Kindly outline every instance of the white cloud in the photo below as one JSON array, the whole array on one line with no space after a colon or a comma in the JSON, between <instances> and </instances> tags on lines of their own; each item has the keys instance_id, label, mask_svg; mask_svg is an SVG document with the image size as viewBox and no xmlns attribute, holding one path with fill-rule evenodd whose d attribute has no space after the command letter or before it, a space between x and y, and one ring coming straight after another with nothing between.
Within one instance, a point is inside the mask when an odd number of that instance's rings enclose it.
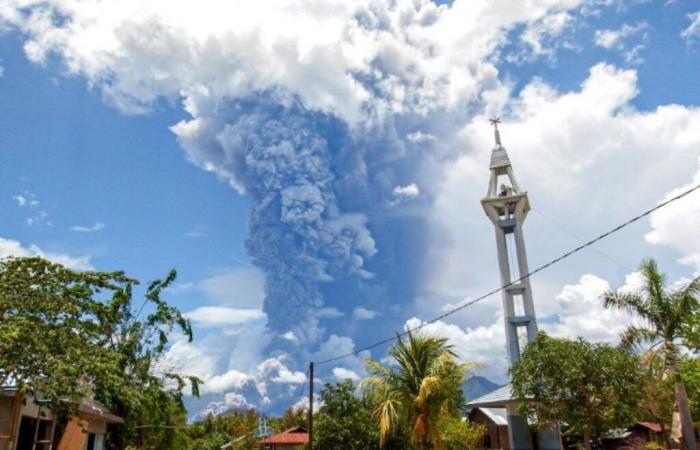
<instances>
[{"instance_id":1,"label":"white cloud","mask_svg":"<svg viewBox=\"0 0 700 450\"><path fill-rule=\"evenodd\" d=\"M687 15L690 21L690 25L681 32L681 36L689 43L692 39L700 37L700 11Z\"/></svg>"},{"instance_id":2,"label":"white cloud","mask_svg":"<svg viewBox=\"0 0 700 450\"><path fill-rule=\"evenodd\" d=\"M549 318L545 321L540 320L539 329L558 337L576 338L581 337L593 342L617 343L622 333L635 319L626 312L605 308L600 296L611 287L607 281L592 274L584 274L576 284L565 285L557 297L552 312L556 320ZM505 340L505 327L502 314L500 310L489 325L463 328L457 325L441 321L425 325L420 331L430 334L448 338L461 360L480 363L485 367L478 371L491 379L502 383L506 378L507 366ZM625 285L619 289L625 291L638 289L640 284L639 273L628 274ZM406 322L406 328L415 328L423 322L417 318L413 318Z\"/></svg>"},{"instance_id":3,"label":"white cloud","mask_svg":"<svg viewBox=\"0 0 700 450\"><path fill-rule=\"evenodd\" d=\"M298 341L298 337L296 335L293 331L288 331L280 336L287 341L293 342Z\"/></svg>"},{"instance_id":4,"label":"white cloud","mask_svg":"<svg viewBox=\"0 0 700 450\"><path fill-rule=\"evenodd\" d=\"M186 313L186 316L199 326L215 326L238 325L247 323L253 321L265 320L266 317L263 311L258 309L243 309L220 306L202 306Z\"/></svg>"},{"instance_id":5,"label":"white cloud","mask_svg":"<svg viewBox=\"0 0 700 450\"><path fill-rule=\"evenodd\" d=\"M360 381L360 376L355 372L351 370L341 367L335 367L332 371L335 378L339 381L343 381L348 379L354 382Z\"/></svg>"},{"instance_id":6,"label":"white cloud","mask_svg":"<svg viewBox=\"0 0 700 450\"><path fill-rule=\"evenodd\" d=\"M45 251L33 243L28 247L24 247L20 242L12 239L0 238L0 260L9 256L20 257L32 257L36 256L41 257L56 263L61 264L73 270L94 270L90 260L90 256L82 256L76 257L61 253L54 253Z\"/></svg>"},{"instance_id":7,"label":"white cloud","mask_svg":"<svg viewBox=\"0 0 700 450\"><path fill-rule=\"evenodd\" d=\"M344 313L334 307L324 307L317 309L315 314L317 318L322 319L334 319L339 318L344 316Z\"/></svg>"},{"instance_id":8,"label":"white cloud","mask_svg":"<svg viewBox=\"0 0 700 450\"><path fill-rule=\"evenodd\" d=\"M614 30L610 29L602 30L596 30L594 37L595 44L606 49L618 49L623 48L625 39L635 35L647 29L649 25L645 22L639 22L639 23L632 25L624 23L621 28Z\"/></svg>"},{"instance_id":9,"label":"white cloud","mask_svg":"<svg viewBox=\"0 0 700 450\"><path fill-rule=\"evenodd\" d=\"M458 107L474 99L479 85L494 81L497 71L486 59L505 39L507 31L519 24L541 21L557 23L548 16L562 17L562 12L582 4L583 0L539 0L526 3L457 0L451 6L438 6L429 0L380 3L367 0L352 2L338 1L305 4L293 1L259 2L244 5L212 0L197 3L135 0L85 1L75 5L71 0L10 0L0 11L0 21L20 29L27 38L25 50L31 60L42 63L52 51L62 56L70 73L83 75L103 90L105 96L124 111L141 112L160 97L173 98L184 96L187 110L196 117L205 109L215 107L217 98L232 97L278 86L298 94L309 107L334 111L353 123L363 114L363 106L370 102L375 110L426 111L437 106Z\"/></svg>"},{"instance_id":10,"label":"white cloud","mask_svg":"<svg viewBox=\"0 0 700 450\"><path fill-rule=\"evenodd\" d=\"M505 335L502 318L496 317L491 324L464 329L456 325L442 321L438 321L425 326L419 331L431 335L445 337L453 347L461 361L474 362L482 365L483 369L478 371L493 381L501 382L505 379L506 371ZM415 328L423 322L417 318L412 318L406 322L405 327L409 329Z\"/></svg>"},{"instance_id":11,"label":"white cloud","mask_svg":"<svg viewBox=\"0 0 700 450\"><path fill-rule=\"evenodd\" d=\"M574 44L564 36L565 31L571 28L575 22L573 17L568 11L558 11L547 15L529 24L522 33L520 40L528 49L518 54L509 55L508 59L515 62L524 61L531 61L539 57L544 57L550 60L554 60L556 50L560 47L574 48Z\"/></svg>"},{"instance_id":12,"label":"white cloud","mask_svg":"<svg viewBox=\"0 0 700 450\"><path fill-rule=\"evenodd\" d=\"M609 282L590 273L582 276L577 284L571 285L565 285L562 291L556 299L559 307L559 322L543 324L541 328L551 334L557 336L572 338L582 337L593 342L600 342L617 343L622 332L632 323L632 317L625 312L613 309L605 308L601 300L601 295L611 288ZM627 280L636 280L633 275Z\"/></svg>"},{"instance_id":13,"label":"white cloud","mask_svg":"<svg viewBox=\"0 0 700 450\"><path fill-rule=\"evenodd\" d=\"M85 233L91 233L103 230L105 228L105 224L101 222L96 222L94 225L90 226L85 226L75 225L70 227L71 230L76 232Z\"/></svg>"},{"instance_id":14,"label":"white cloud","mask_svg":"<svg viewBox=\"0 0 700 450\"><path fill-rule=\"evenodd\" d=\"M408 199L418 197L420 194L420 190L418 186L414 183L409 184L404 186L396 186L392 192L395 198L403 198Z\"/></svg>"},{"instance_id":15,"label":"white cloud","mask_svg":"<svg viewBox=\"0 0 700 450\"><path fill-rule=\"evenodd\" d=\"M352 313L352 317L356 320L371 320L377 317L378 315L377 311L376 311L362 307L355 307Z\"/></svg>"},{"instance_id":16,"label":"white cloud","mask_svg":"<svg viewBox=\"0 0 700 450\"><path fill-rule=\"evenodd\" d=\"M21 195L16 195L12 197L16 202L18 206L23 207L27 202L27 200L25 196Z\"/></svg>"},{"instance_id":17,"label":"white cloud","mask_svg":"<svg viewBox=\"0 0 700 450\"><path fill-rule=\"evenodd\" d=\"M512 115L504 118L500 133L507 148L520 186L528 191L533 209L525 224L531 269L579 243L541 219L537 213L539 209L580 236L592 237L650 207L662 194L678 186L677 180L689 180L696 172L697 149L700 145L700 109L692 106L662 105L651 111L636 110L630 101L637 95L637 73L633 70L622 70L607 64L597 64L578 90L562 93L540 80L534 80L510 101ZM488 182L488 160L494 140L485 115L472 120L462 131L463 147L471 150L446 168L430 214L433 239L427 266L430 272L424 283L424 291L442 295L454 304L469 296L475 297L499 284L492 225L483 214L480 202ZM650 248L639 245L643 230L632 227L599 244L628 267L634 267ZM552 306L552 299L566 272L554 269L533 278L535 295L545 312ZM587 250L576 257L587 264L577 273L584 273L601 264L601 256ZM675 222L693 232L692 216ZM635 250L621 252L615 249L624 246Z\"/></svg>"},{"instance_id":18,"label":"white cloud","mask_svg":"<svg viewBox=\"0 0 700 450\"><path fill-rule=\"evenodd\" d=\"M433 141L437 138L429 133L424 133L419 130L414 132L407 135L407 139L412 142L419 143Z\"/></svg>"},{"instance_id":19,"label":"white cloud","mask_svg":"<svg viewBox=\"0 0 700 450\"><path fill-rule=\"evenodd\" d=\"M700 236L697 231L697 225L700 221L700 192L697 191L651 214L650 222L652 230L645 235L646 241L653 245L665 245L671 247L681 255L680 262L695 268L696 273L700 273ZM674 189L666 194L663 200L669 199L683 192L700 183L700 157L698 163L698 171L691 183Z\"/></svg>"},{"instance_id":20,"label":"white cloud","mask_svg":"<svg viewBox=\"0 0 700 450\"><path fill-rule=\"evenodd\" d=\"M271 381L277 383L288 383L295 384L306 383L307 379L304 373L297 371L293 372L285 367L280 369L277 376L271 378Z\"/></svg>"},{"instance_id":21,"label":"white cloud","mask_svg":"<svg viewBox=\"0 0 700 450\"><path fill-rule=\"evenodd\" d=\"M645 44L648 39L647 31L650 25L643 21L633 25L625 23L622 27L616 30L596 30L594 40L596 45L610 50L614 49L622 52L622 56L627 63L636 64L641 64L643 60L640 54L645 47ZM630 47L627 42L629 38L641 34L641 42Z\"/></svg>"}]
</instances>

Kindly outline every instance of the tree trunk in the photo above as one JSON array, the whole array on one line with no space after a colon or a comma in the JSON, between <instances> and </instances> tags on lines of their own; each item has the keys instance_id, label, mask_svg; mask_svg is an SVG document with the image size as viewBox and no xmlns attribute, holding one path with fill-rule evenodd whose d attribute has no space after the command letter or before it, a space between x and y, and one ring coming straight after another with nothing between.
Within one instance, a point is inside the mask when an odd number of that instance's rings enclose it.
<instances>
[{"instance_id":1,"label":"tree trunk","mask_svg":"<svg viewBox=\"0 0 700 450\"><path fill-rule=\"evenodd\" d=\"M682 442L687 450L697 450L697 445L695 437L693 422L690 410L689 403L684 383L680 379L675 382L675 389L676 401L679 409L682 437Z\"/></svg>"},{"instance_id":2,"label":"tree trunk","mask_svg":"<svg viewBox=\"0 0 700 450\"><path fill-rule=\"evenodd\" d=\"M584 442L583 442L585 450L591 450L591 431L587 429L585 429L583 434L583 438Z\"/></svg>"}]
</instances>

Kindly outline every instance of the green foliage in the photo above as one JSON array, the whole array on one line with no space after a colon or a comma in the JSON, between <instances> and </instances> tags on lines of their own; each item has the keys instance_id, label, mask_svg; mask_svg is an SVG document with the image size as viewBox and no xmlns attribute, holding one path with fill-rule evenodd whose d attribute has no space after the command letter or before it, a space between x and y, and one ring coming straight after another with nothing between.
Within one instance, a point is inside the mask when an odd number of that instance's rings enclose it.
<instances>
[{"instance_id":1,"label":"green foliage","mask_svg":"<svg viewBox=\"0 0 700 450\"><path fill-rule=\"evenodd\" d=\"M693 417L700 417L700 359L686 357L683 361L681 371L681 375L684 381L689 397L690 404Z\"/></svg>"},{"instance_id":2,"label":"green foliage","mask_svg":"<svg viewBox=\"0 0 700 450\"><path fill-rule=\"evenodd\" d=\"M308 411L304 409L289 407L291 408L286 409L281 417L270 418L268 421L269 426L276 430L282 431L297 427L308 428Z\"/></svg>"},{"instance_id":3,"label":"green foliage","mask_svg":"<svg viewBox=\"0 0 700 450\"><path fill-rule=\"evenodd\" d=\"M518 398L521 411L536 425L544 428L552 421L565 422L570 433L586 436L584 443L588 444L589 438L616 428L623 428L635 422L642 395L640 380L644 377L638 358L622 349L603 344L591 344L582 339L574 340L552 338L541 332L535 341L527 345L520 360L511 370L513 393Z\"/></svg>"},{"instance_id":4,"label":"green foliage","mask_svg":"<svg viewBox=\"0 0 700 450\"><path fill-rule=\"evenodd\" d=\"M438 424L440 417L457 414L464 403L461 386L464 375L469 365L456 362L456 355L445 339L409 332L405 341L399 337L398 342L388 352L396 363L396 367L386 367L377 361L366 359L367 369L370 375L361 382L359 386L365 397L373 406L373 415L378 422L381 445L386 443L388 437L406 430L413 443L422 448L439 448L441 441Z\"/></svg>"},{"instance_id":5,"label":"green foliage","mask_svg":"<svg viewBox=\"0 0 700 450\"><path fill-rule=\"evenodd\" d=\"M257 421L260 416L253 410L246 411L233 411L220 416L209 415L202 421L194 424L185 431L190 441L187 450L217 450L223 445L237 439L235 450L257 450L255 435L257 428Z\"/></svg>"},{"instance_id":6,"label":"green foliage","mask_svg":"<svg viewBox=\"0 0 700 450\"><path fill-rule=\"evenodd\" d=\"M629 326L622 337L622 344L631 348L640 346L654 350L650 354L659 359L660 368L665 375L676 377L680 371L682 353L677 341L684 338L684 334L700 312L700 304L697 297L700 292L700 276L679 289L670 289L665 286L665 276L659 270L654 260L644 260L639 269L644 281L642 288L637 292L608 291L602 296L606 307L621 309L636 315L646 321L646 326Z\"/></svg>"},{"instance_id":7,"label":"green foliage","mask_svg":"<svg viewBox=\"0 0 700 450\"><path fill-rule=\"evenodd\" d=\"M622 337L622 344L630 348L637 348L645 351L644 359L650 373L656 373L656 382L660 383L662 388L672 379L681 389L676 389L675 403L679 406L684 444L688 448L696 448L696 443L691 412L688 406L687 389L682 389L685 380L682 370L683 354L682 343L692 349L697 347L700 336L698 328L700 309L698 297L700 293L700 276L679 288L671 289L666 286L664 274L660 272L654 260L643 260L639 270L645 283L638 292L629 292L609 291L602 296L606 306L626 310L636 315L644 321L644 326L629 326ZM660 423L670 422L670 416L666 415Z\"/></svg>"},{"instance_id":8,"label":"green foliage","mask_svg":"<svg viewBox=\"0 0 700 450\"><path fill-rule=\"evenodd\" d=\"M357 398L354 394L355 389L351 381L349 380L334 385L326 383L321 392L321 397L323 405L315 416L314 425L314 447L326 450L355 450L376 449L379 445L379 438L376 426L372 417L372 409L370 404L364 399Z\"/></svg>"},{"instance_id":9,"label":"green foliage","mask_svg":"<svg viewBox=\"0 0 700 450\"><path fill-rule=\"evenodd\" d=\"M39 258L11 258L0 261L0 385L12 379L22 392L37 393L51 402L54 410L64 409L66 413L74 413L81 398L93 396L126 420L110 438L109 445L125 449L129 444L144 449L176 448L177 435L166 427L185 425L185 411L181 401L182 391L188 382L197 395L199 379L175 373L156 374L155 362L164 352L170 333L176 329L192 340L192 330L189 322L180 311L161 299L161 292L174 281L176 274L172 270L166 279L152 282L147 288L141 306L135 311L132 293L138 281L118 272L77 272ZM165 387L169 379L174 387ZM146 434L143 425L151 427Z\"/></svg>"},{"instance_id":10,"label":"green foliage","mask_svg":"<svg viewBox=\"0 0 700 450\"><path fill-rule=\"evenodd\" d=\"M479 424L474 424L468 421L464 421L458 416L443 416L440 421L439 427L442 444L445 450L468 450L476 448L480 440L484 435L486 431L485 425Z\"/></svg>"}]
</instances>

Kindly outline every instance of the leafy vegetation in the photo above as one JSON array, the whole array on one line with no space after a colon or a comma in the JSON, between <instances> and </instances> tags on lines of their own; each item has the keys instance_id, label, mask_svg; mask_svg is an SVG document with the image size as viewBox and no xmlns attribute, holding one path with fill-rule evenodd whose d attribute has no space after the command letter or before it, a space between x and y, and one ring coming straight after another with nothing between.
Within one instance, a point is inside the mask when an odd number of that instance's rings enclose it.
<instances>
[{"instance_id":1,"label":"leafy vegetation","mask_svg":"<svg viewBox=\"0 0 700 450\"><path fill-rule=\"evenodd\" d=\"M355 396L355 388L350 380L334 384L325 384L321 392L321 398L323 405L315 416L314 435L314 447L319 449L334 450L355 450L374 449L378 448L379 442L378 430L372 418L372 406L366 399L362 399Z\"/></svg>"},{"instance_id":2,"label":"leafy vegetation","mask_svg":"<svg viewBox=\"0 0 700 450\"><path fill-rule=\"evenodd\" d=\"M375 360L367 359L366 363L369 376L360 383L359 388L364 394L365 399L373 405L373 415L378 424L380 444L384 445L392 434L406 432L415 446L422 449L435 448L442 448L442 437L439 425L442 419L458 415L464 402L461 386L463 378L470 365L466 363L459 363L451 346L447 344L447 339L409 332L405 341L399 337L396 344L389 349L389 354L396 364L396 367L387 367Z\"/></svg>"},{"instance_id":3,"label":"leafy vegetation","mask_svg":"<svg viewBox=\"0 0 700 450\"><path fill-rule=\"evenodd\" d=\"M144 449L171 449L176 435L165 426L185 424L185 411L180 398L188 383L196 396L200 380L177 373L158 373L155 364L166 348L169 334L176 329L192 340L192 330L189 322L180 311L161 299L161 293L176 278L173 270L167 278L151 282L138 309L133 304L133 289L139 282L119 272L77 272L38 257L28 258L11 258L0 261L0 386L12 381L23 393L38 395L50 402L53 409L68 414L73 413L81 399L93 396L125 419L125 424L110 435L110 445L124 449L129 443ZM156 427L145 433L141 427L146 424Z\"/></svg>"},{"instance_id":4,"label":"leafy vegetation","mask_svg":"<svg viewBox=\"0 0 700 450\"><path fill-rule=\"evenodd\" d=\"M624 428L636 420L642 395L640 382L643 374L637 358L625 350L604 344L592 344L582 339L574 340L553 338L541 332L535 341L527 345L519 362L511 370L513 393L519 400L519 407L528 420L540 427L549 426L553 421L566 423L568 432L582 436L585 447L590 449L591 439L615 428Z\"/></svg>"},{"instance_id":5,"label":"leafy vegetation","mask_svg":"<svg viewBox=\"0 0 700 450\"><path fill-rule=\"evenodd\" d=\"M674 384L676 403L679 409L683 439L687 448L696 449L696 442L689 402L682 372L682 349L679 343L684 340L692 343L696 338L692 331L700 313L700 303L697 297L700 292L700 276L679 288L671 289L666 287L664 274L660 272L655 261L651 259L642 262L639 270L643 278L644 284L638 292L630 292L610 291L604 294L603 299L607 307L622 309L633 313L645 323L641 326L631 325L622 336L622 344L630 348L636 348L646 352L646 362L657 373L659 381L673 380Z\"/></svg>"}]
</instances>

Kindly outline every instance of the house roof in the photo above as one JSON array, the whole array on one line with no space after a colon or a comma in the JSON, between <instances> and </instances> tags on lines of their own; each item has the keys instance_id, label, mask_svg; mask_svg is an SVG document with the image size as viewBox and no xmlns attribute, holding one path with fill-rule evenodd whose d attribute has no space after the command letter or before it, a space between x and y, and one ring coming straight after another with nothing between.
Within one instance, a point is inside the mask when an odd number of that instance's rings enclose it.
<instances>
[{"instance_id":1,"label":"house roof","mask_svg":"<svg viewBox=\"0 0 700 450\"><path fill-rule=\"evenodd\" d=\"M491 408L479 407L477 409L483 412L494 424L499 425L508 425L507 418L506 408Z\"/></svg>"},{"instance_id":2,"label":"house roof","mask_svg":"<svg viewBox=\"0 0 700 450\"><path fill-rule=\"evenodd\" d=\"M639 425L652 431L653 432L657 433L661 433L662 432L662 428L660 424L659 423L645 422L638 422L637 425Z\"/></svg>"},{"instance_id":3,"label":"house roof","mask_svg":"<svg viewBox=\"0 0 700 450\"><path fill-rule=\"evenodd\" d=\"M510 383L504 386L482 396L467 403L467 406L472 407L482 407L503 408L508 404L513 403L516 401L513 397Z\"/></svg>"},{"instance_id":4,"label":"house roof","mask_svg":"<svg viewBox=\"0 0 700 450\"><path fill-rule=\"evenodd\" d=\"M298 445L307 444L309 441L309 435L306 429L299 427L295 427L270 436L262 440L258 441L258 444L287 444Z\"/></svg>"},{"instance_id":5,"label":"house roof","mask_svg":"<svg viewBox=\"0 0 700 450\"><path fill-rule=\"evenodd\" d=\"M120 424L124 423L123 418L113 414L105 405L93 399L84 399L80 402L79 409L80 412L102 419L108 423Z\"/></svg>"}]
</instances>

